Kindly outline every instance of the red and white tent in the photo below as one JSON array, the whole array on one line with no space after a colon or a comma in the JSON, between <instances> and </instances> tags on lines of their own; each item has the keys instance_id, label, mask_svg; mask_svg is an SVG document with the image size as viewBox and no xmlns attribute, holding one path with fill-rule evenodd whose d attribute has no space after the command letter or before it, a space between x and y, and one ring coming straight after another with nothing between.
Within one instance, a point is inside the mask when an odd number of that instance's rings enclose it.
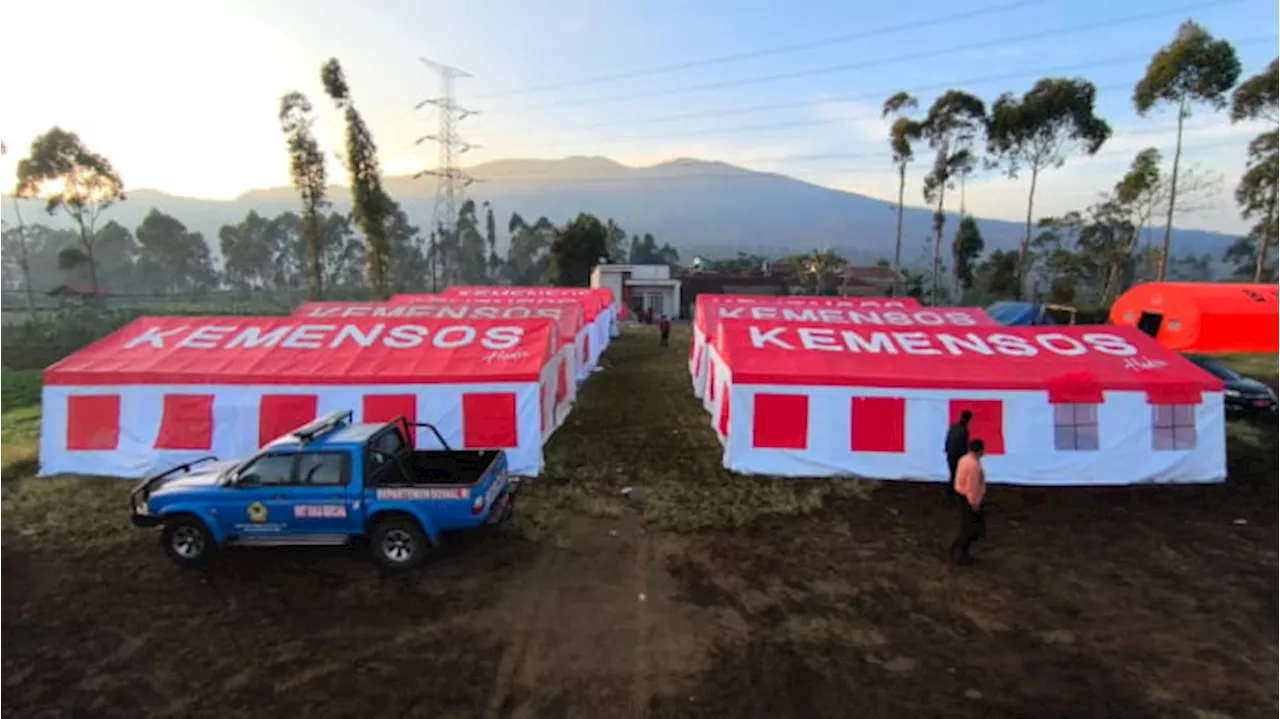
<instances>
[{"instance_id":1,"label":"red and white tent","mask_svg":"<svg viewBox=\"0 0 1280 719\"><path fill-rule=\"evenodd\" d=\"M388 304L397 309L385 308L379 311L391 314L401 313L405 316L422 316L446 318L547 318L557 322L562 342L572 346L577 384L586 380L595 366L590 357L592 326L581 301L571 298L510 297L478 298L457 297L438 294L402 294L393 296Z\"/></svg>"},{"instance_id":2,"label":"red and white tent","mask_svg":"<svg viewBox=\"0 0 1280 719\"><path fill-rule=\"evenodd\" d=\"M542 445L556 427L554 404L568 389L557 382L557 327L547 320L348 319L313 323L299 318L227 317L144 317L53 365L44 374L40 475L75 473L137 478L211 453L227 459L249 454L279 435L328 412L353 410L357 421L385 421L400 415L436 425L450 445L461 448L502 448L507 450L512 474L535 477L542 469ZM431 432L417 432L416 444L424 449L435 445Z\"/></svg>"},{"instance_id":3,"label":"red and white tent","mask_svg":"<svg viewBox=\"0 0 1280 719\"><path fill-rule=\"evenodd\" d=\"M579 335L585 335L583 315L580 307L572 303L561 306L536 307L529 305L521 306L490 302L467 302L436 296L426 296L434 299L395 303L323 301L301 303L292 316L320 320L346 319L361 317L396 317L410 319L470 320L543 319L556 325L560 345L557 351L569 396L556 408L559 425L577 397L577 383L572 380L583 372L576 342Z\"/></svg>"},{"instance_id":4,"label":"red and white tent","mask_svg":"<svg viewBox=\"0 0 1280 719\"><path fill-rule=\"evenodd\" d=\"M721 323L748 319L782 325L807 325L837 327L881 327L896 328L953 326L961 327L1000 326L983 309L953 307L945 308L899 308L878 306L848 307L823 306L813 307L782 307L763 305L714 306L709 314L714 318L710 335L712 339L704 350L705 380L703 384L703 407L712 413L713 427L717 418L716 385L723 373L724 362L717 352L717 344L714 339L719 333Z\"/></svg>"},{"instance_id":5,"label":"red and white tent","mask_svg":"<svg viewBox=\"0 0 1280 719\"><path fill-rule=\"evenodd\" d=\"M772 321L849 322L849 311L869 311L865 321L873 323L884 323L885 313L911 312L923 309L915 298L849 298L802 296L792 297L745 295L700 294L695 301L691 345L689 351L689 366L695 397L704 398L708 374L710 370L708 349L713 346L716 326L721 318L737 319L748 317ZM902 320L898 314L887 314L892 320ZM990 317L978 324L994 324ZM985 311L972 311L986 316Z\"/></svg>"},{"instance_id":6,"label":"red and white tent","mask_svg":"<svg viewBox=\"0 0 1280 719\"><path fill-rule=\"evenodd\" d=\"M990 481L1034 485L1094 485L1148 482L1217 482L1226 477L1223 383L1135 329L1114 327L841 327L726 319L721 321L715 348L721 375L717 387L716 430L725 448L724 466L737 472L798 477L842 475L945 481L948 475L942 446L947 429L963 410L972 411L971 437L984 439L988 454L984 464Z\"/></svg>"},{"instance_id":7,"label":"red and white tent","mask_svg":"<svg viewBox=\"0 0 1280 719\"><path fill-rule=\"evenodd\" d=\"M472 299L519 298L573 299L582 303L589 324L593 327L588 355L593 366L598 364L598 360L612 337L617 337L620 331L618 323L618 303L611 290L604 288L490 286L489 286L452 286L443 293L450 297L463 297Z\"/></svg>"}]
</instances>

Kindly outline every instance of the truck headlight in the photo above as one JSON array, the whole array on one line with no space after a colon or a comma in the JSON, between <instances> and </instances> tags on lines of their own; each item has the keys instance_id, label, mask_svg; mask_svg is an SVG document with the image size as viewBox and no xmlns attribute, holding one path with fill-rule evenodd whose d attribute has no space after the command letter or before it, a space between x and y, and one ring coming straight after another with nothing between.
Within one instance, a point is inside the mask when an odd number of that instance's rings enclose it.
<instances>
[{"instance_id":1,"label":"truck headlight","mask_svg":"<svg viewBox=\"0 0 1280 719\"><path fill-rule=\"evenodd\" d=\"M1230 389L1229 388L1224 390L1224 395L1228 397L1238 398L1242 395L1238 390Z\"/></svg>"}]
</instances>

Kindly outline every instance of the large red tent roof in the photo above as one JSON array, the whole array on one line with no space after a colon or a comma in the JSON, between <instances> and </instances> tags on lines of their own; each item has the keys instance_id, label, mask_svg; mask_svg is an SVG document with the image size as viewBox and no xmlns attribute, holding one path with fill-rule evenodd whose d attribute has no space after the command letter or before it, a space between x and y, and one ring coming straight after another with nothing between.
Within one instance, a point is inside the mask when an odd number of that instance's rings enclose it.
<instances>
[{"instance_id":1,"label":"large red tent roof","mask_svg":"<svg viewBox=\"0 0 1280 719\"><path fill-rule=\"evenodd\" d=\"M561 344L572 344L576 336L585 326L584 314L579 303L572 300L536 300L516 302L459 299L433 295L422 295L420 299L395 303L320 301L301 303L292 316L314 319L382 318L462 320L545 319L557 324Z\"/></svg>"},{"instance_id":2,"label":"large red tent roof","mask_svg":"<svg viewBox=\"0 0 1280 719\"><path fill-rule=\"evenodd\" d=\"M580 301L587 312L587 321L591 322L614 302L612 292L605 288L553 287L484 286L454 286L447 289L443 294L448 297L489 300L501 298L522 299L574 299Z\"/></svg>"},{"instance_id":3,"label":"large red tent roof","mask_svg":"<svg viewBox=\"0 0 1280 719\"><path fill-rule=\"evenodd\" d=\"M1001 326L981 308L909 308L905 309L872 307L862 308L748 306L715 306L709 309L713 337L719 332L718 324L725 321L750 320L775 324L806 324L828 326L882 326L892 328L954 326L958 327Z\"/></svg>"},{"instance_id":4,"label":"large red tent roof","mask_svg":"<svg viewBox=\"0 0 1280 719\"><path fill-rule=\"evenodd\" d=\"M743 320L722 320L716 348L732 372L734 384L869 386L933 389L1047 390L1083 391L1126 390L1184 394L1222 390L1222 382L1135 329L1074 326L1053 329L1010 327L843 327L771 323Z\"/></svg>"},{"instance_id":5,"label":"large red tent roof","mask_svg":"<svg viewBox=\"0 0 1280 719\"><path fill-rule=\"evenodd\" d=\"M1178 351L1211 353L1234 352L1277 353L1280 349L1280 296L1277 285L1233 283L1145 283L1132 288L1117 298L1110 311L1110 321L1116 325L1136 326L1144 314L1159 315L1161 322L1156 337L1163 345Z\"/></svg>"},{"instance_id":6,"label":"large red tent roof","mask_svg":"<svg viewBox=\"0 0 1280 719\"><path fill-rule=\"evenodd\" d=\"M775 308L780 311L784 309L797 314L804 314L806 310L827 309L865 309L910 311L922 308L915 298L855 298L808 296L775 296L720 294L705 293L696 296L694 313L694 327L705 335L710 334L721 315L728 309L730 316L742 316L746 308Z\"/></svg>"},{"instance_id":7,"label":"large red tent roof","mask_svg":"<svg viewBox=\"0 0 1280 719\"><path fill-rule=\"evenodd\" d=\"M300 318L228 317L143 317L46 369L43 381L49 385L205 384L247 384L278 385L467 383L536 381L559 345L556 327L547 320L338 319L308 321Z\"/></svg>"}]
</instances>

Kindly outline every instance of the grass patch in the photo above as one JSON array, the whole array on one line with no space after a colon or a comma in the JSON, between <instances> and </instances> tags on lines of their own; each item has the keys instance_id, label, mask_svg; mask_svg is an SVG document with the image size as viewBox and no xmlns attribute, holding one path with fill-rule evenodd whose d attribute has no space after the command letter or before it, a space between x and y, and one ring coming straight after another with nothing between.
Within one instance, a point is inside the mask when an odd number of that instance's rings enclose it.
<instances>
[{"instance_id":1,"label":"grass patch","mask_svg":"<svg viewBox=\"0 0 1280 719\"><path fill-rule=\"evenodd\" d=\"M73 476L37 479L28 475L7 477L0 492L0 510L5 528L25 536L48 540L52 543L86 548L119 542L136 535L128 519L128 495L135 483L124 480ZM14 466L6 455L6 471Z\"/></svg>"},{"instance_id":2,"label":"grass patch","mask_svg":"<svg viewBox=\"0 0 1280 719\"><path fill-rule=\"evenodd\" d=\"M34 475L38 468L37 453L41 415L40 408L42 371L37 370L0 372L0 399L3 405L0 417L0 479L6 482L20 477Z\"/></svg>"},{"instance_id":3,"label":"grass patch","mask_svg":"<svg viewBox=\"0 0 1280 719\"><path fill-rule=\"evenodd\" d=\"M533 511L539 529L550 515L572 512L598 517L615 517L634 510L652 527L678 531L742 528L763 516L803 515L820 509L829 495L868 497L872 483L849 479L803 481L737 476L722 468L723 451L698 400L692 396L685 352L690 337L687 327L675 327L670 348L659 348L656 327L631 327L613 341L601 364L607 369L594 375L583 388L573 413L546 447L547 469L544 477L532 483L519 511ZM634 490L626 498L621 491L628 486Z\"/></svg>"},{"instance_id":4,"label":"grass patch","mask_svg":"<svg viewBox=\"0 0 1280 719\"><path fill-rule=\"evenodd\" d=\"M1224 354L1211 357L1221 362L1239 373L1265 383L1272 387L1276 387L1278 376L1280 372L1280 356L1273 354Z\"/></svg>"}]
</instances>

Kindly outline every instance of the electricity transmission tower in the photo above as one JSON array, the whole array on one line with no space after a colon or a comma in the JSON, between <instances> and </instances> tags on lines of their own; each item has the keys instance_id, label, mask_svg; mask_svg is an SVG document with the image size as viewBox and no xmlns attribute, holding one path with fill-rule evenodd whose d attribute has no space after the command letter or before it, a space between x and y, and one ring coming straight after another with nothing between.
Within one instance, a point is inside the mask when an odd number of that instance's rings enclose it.
<instances>
[{"instance_id":1,"label":"electricity transmission tower","mask_svg":"<svg viewBox=\"0 0 1280 719\"><path fill-rule=\"evenodd\" d=\"M455 79L473 77L459 68L421 58L421 62L439 75L441 82L440 96L420 101L414 109L421 109L428 105L436 106L438 113L438 129L436 133L418 138L417 144L432 140L438 144L437 169L421 171L415 175L415 179L430 175L436 177L436 193L433 215L432 235L435 239L429 253L433 292L436 284L437 263L447 275L447 264L438 261L448 259L441 256L441 244L448 246L455 237L458 209L463 200L464 190L475 181L459 168L459 157L464 153L479 146L465 142L458 134L458 122L479 112L460 107L455 100Z\"/></svg>"}]
</instances>

